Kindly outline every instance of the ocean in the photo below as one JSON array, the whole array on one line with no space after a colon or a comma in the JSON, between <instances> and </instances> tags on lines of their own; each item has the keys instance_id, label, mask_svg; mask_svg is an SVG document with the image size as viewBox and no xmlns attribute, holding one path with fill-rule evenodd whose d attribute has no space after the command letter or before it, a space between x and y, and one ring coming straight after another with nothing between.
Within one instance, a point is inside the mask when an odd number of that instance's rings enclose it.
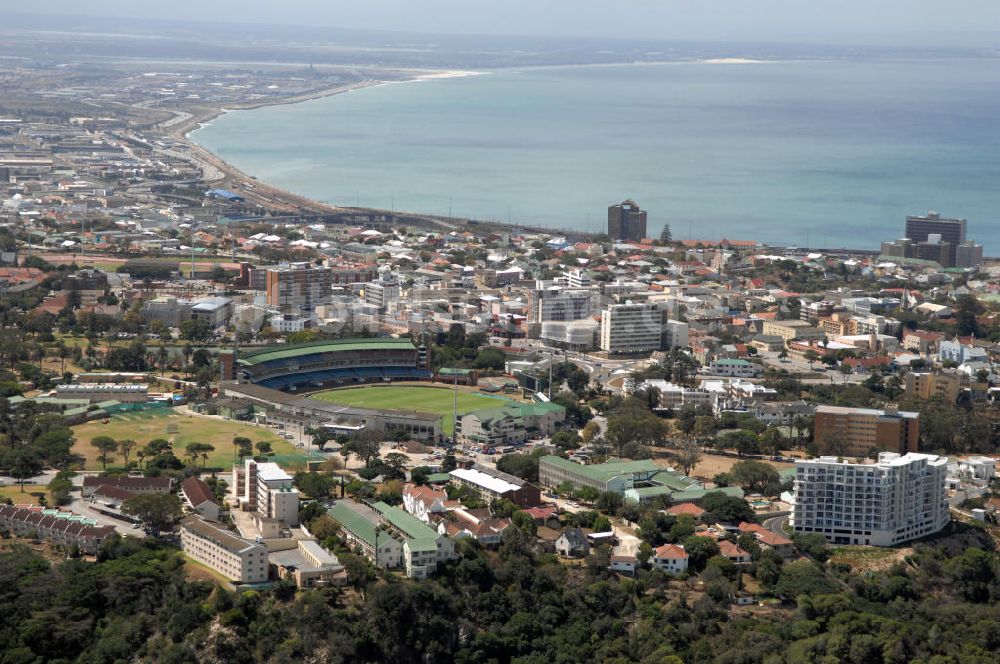
<instances>
[{"instance_id":1,"label":"ocean","mask_svg":"<svg viewBox=\"0 0 1000 664\"><path fill-rule=\"evenodd\" d=\"M192 139L244 171L290 191L332 203L516 222L556 228L604 230L608 206L629 197L648 211L651 236L668 223L676 239L752 239L799 246L877 249L880 242L902 236L905 216L933 210L968 219L968 236L984 244L987 255L1000 254L1000 59L888 61L839 60L750 63L670 63L501 70L468 77L387 84L303 103L227 113L192 134Z\"/></svg>"}]
</instances>

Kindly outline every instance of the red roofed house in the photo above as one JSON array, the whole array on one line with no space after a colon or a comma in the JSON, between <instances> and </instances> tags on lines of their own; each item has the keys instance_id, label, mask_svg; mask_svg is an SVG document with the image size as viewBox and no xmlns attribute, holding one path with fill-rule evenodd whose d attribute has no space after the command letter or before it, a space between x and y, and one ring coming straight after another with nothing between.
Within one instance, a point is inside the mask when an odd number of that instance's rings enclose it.
<instances>
[{"instance_id":1,"label":"red roofed house","mask_svg":"<svg viewBox=\"0 0 1000 664\"><path fill-rule=\"evenodd\" d=\"M407 512L424 522L429 523L431 514L439 514L445 512L446 508L445 504L448 499L446 491L428 486L406 484L403 490L403 506Z\"/></svg>"},{"instance_id":2,"label":"red roofed house","mask_svg":"<svg viewBox=\"0 0 1000 664\"><path fill-rule=\"evenodd\" d=\"M651 561L652 565L669 573L674 574L678 574L687 570L689 557L682 546L674 544L665 544L656 548Z\"/></svg>"},{"instance_id":3,"label":"red roofed house","mask_svg":"<svg viewBox=\"0 0 1000 664\"><path fill-rule=\"evenodd\" d=\"M718 543L721 555L736 564L745 564L751 562L751 557L749 553L741 548L736 544L727 540L720 540Z\"/></svg>"},{"instance_id":4,"label":"red roofed house","mask_svg":"<svg viewBox=\"0 0 1000 664\"><path fill-rule=\"evenodd\" d=\"M768 529L758 524L753 523L741 522L739 526L740 531L746 533L753 533L759 544L774 551L785 558L794 552L794 546L791 540Z\"/></svg>"},{"instance_id":5,"label":"red roofed house","mask_svg":"<svg viewBox=\"0 0 1000 664\"><path fill-rule=\"evenodd\" d=\"M95 490L103 486L113 486L132 493L165 493L169 491L171 486L171 479L167 477L156 477L152 478L128 476L86 476L83 481L82 496L87 499L93 494Z\"/></svg>"},{"instance_id":6,"label":"red roofed house","mask_svg":"<svg viewBox=\"0 0 1000 664\"><path fill-rule=\"evenodd\" d=\"M185 480L181 485L181 493L188 509L211 521L219 521L219 504L214 494L207 484L197 477L193 476Z\"/></svg>"},{"instance_id":7,"label":"red roofed house","mask_svg":"<svg viewBox=\"0 0 1000 664\"><path fill-rule=\"evenodd\" d=\"M674 516L689 515L698 520L707 511L693 503L687 502L671 506L671 507L666 510L667 513Z\"/></svg>"}]
</instances>

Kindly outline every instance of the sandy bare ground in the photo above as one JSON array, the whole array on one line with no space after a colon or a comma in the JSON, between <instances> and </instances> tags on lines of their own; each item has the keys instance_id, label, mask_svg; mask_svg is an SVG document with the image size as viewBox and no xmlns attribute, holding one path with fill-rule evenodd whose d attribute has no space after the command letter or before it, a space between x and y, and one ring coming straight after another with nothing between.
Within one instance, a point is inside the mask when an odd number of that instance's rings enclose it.
<instances>
[{"instance_id":1,"label":"sandy bare ground","mask_svg":"<svg viewBox=\"0 0 1000 664\"><path fill-rule=\"evenodd\" d=\"M728 472L736 462L743 460L739 458L709 453L703 453L702 458L692 471L691 476L700 480L710 481L716 474ZM669 450L654 450L654 461L665 466L677 467L669 453ZM792 467L792 463L766 461L779 470Z\"/></svg>"}]
</instances>

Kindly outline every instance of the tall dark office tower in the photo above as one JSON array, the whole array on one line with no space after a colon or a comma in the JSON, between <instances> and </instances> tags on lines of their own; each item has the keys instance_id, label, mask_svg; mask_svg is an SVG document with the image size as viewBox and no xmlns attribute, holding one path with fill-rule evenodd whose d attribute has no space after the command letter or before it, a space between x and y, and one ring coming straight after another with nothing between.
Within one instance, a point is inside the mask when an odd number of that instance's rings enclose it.
<instances>
[{"instance_id":1,"label":"tall dark office tower","mask_svg":"<svg viewBox=\"0 0 1000 664\"><path fill-rule=\"evenodd\" d=\"M944 267L951 267L956 265L956 248L966 241L966 219L958 219L942 218L939 213L930 210L926 215L910 216L906 217L906 228L905 237L912 240L914 244L928 241L928 236L933 234L940 235L940 241L948 243L948 264Z\"/></svg>"},{"instance_id":2,"label":"tall dark office tower","mask_svg":"<svg viewBox=\"0 0 1000 664\"><path fill-rule=\"evenodd\" d=\"M627 200L619 204L608 207L608 234L611 240L618 240L639 241L646 237L647 217L646 211L641 210L633 200Z\"/></svg>"}]
</instances>

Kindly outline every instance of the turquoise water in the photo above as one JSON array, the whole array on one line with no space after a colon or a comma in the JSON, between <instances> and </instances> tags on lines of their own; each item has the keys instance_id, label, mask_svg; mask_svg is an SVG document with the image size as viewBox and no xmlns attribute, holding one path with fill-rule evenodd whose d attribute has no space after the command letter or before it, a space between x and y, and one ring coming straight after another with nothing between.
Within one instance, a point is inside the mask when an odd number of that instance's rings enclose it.
<instances>
[{"instance_id":1,"label":"turquoise water","mask_svg":"<svg viewBox=\"0 0 1000 664\"><path fill-rule=\"evenodd\" d=\"M969 236L983 243L990 256L1000 250L1000 60L906 61L902 62L824 61L747 64L665 64L536 69L380 86L298 104L229 113L192 135L195 140L243 170L273 184L329 202L563 227L601 231L609 204L631 197L649 212L650 234L669 222L676 237L752 239L803 245L877 248L880 241L901 236L905 215L933 210L969 219Z\"/></svg>"}]
</instances>

